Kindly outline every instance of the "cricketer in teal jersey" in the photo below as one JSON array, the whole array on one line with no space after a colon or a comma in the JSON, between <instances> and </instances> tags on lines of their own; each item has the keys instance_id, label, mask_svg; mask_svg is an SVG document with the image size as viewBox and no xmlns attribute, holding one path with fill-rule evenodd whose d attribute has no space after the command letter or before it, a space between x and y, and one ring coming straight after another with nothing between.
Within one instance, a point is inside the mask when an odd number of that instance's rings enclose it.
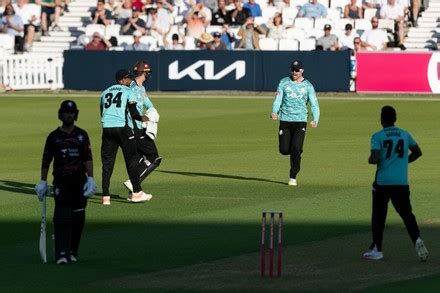
<instances>
[{"instance_id":1,"label":"cricketer in teal jersey","mask_svg":"<svg viewBox=\"0 0 440 293\"><path fill-rule=\"evenodd\" d=\"M288 185L293 186L297 185L296 177L300 170L301 155L303 150L303 146L308 118L308 105L310 104L312 115L312 120L310 124L312 128L316 128L318 124L320 115L319 105L313 85L303 77L304 67L301 61L296 60L291 63L291 76L283 78L279 83L276 96L272 106L272 112L271 116L272 120L280 120L279 131L279 150L282 155L290 155L290 171Z\"/></svg>"},{"instance_id":2,"label":"cricketer in teal jersey","mask_svg":"<svg viewBox=\"0 0 440 293\"><path fill-rule=\"evenodd\" d=\"M145 128L142 128L142 122L137 120L134 126L134 130L137 146L137 151L143 160L139 162L138 169L139 167L140 183L160 165L162 158L160 157L154 140L147 135ZM144 115L147 109L154 109L154 105L146 94L146 90L143 84L151 78L152 71L150 66L144 61L138 61L133 67L134 80L131 82L130 87L132 89L137 102L136 107L139 115ZM130 199L131 193L134 191L130 180L125 180L124 185L129 191L128 199Z\"/></svg>"},{"instance_id":3,"label":"cricketer in teal jersey","mask_svg":"<svg viewBox=\"0 0 440 293\"><path fill-rule=\"evenodd\" d=\"M136 143L133 130L133 119L138 120L143 120L142 116L140 116L136 109L136 100L132 90L129 86L131 82L131 76L127 70L119 70L116 74L116 78L117 84L111 86L102 93L100 100L101 120L103 129L101 150L102 168L102 179L103 205L110 205L110 191L109 193L110 180L113 170L118 148L122 148L127 171L130 179L133 183L133 189L132 202L138 202L145 201L151 199L151 195L149 196L142 191L139 180L139 171L138 167L139 157L136 150Z\"/></svg>"},{"instance_id":4,"label":"cricketer in teal jersey","mask_svg":"<svg viewBox=\"0 0 440 293\"><path fill-rule=\"evenodd\" d=\"M389 199L391 199L393 205L405 223L406 228L415 247L416 252L418 256L422 261L426 261L429 254L420 235L416 219L412 211L410 200L410 192L408 182L408 164L418 159L422 154L421 150L416 142L408 132L395 126L396 116L396 112L394 108L390 106L384 106L381 111L381 123L384 129L372 135L371 142L371 152L368 163L377 165L375 180L373 184L372 196L373 200L372 207L372 230L373 242L370 247L370 250L363 254L364 259L379 260L383 259L382 246L383 234L386 218Z\"/></svg>"}]
</instances>

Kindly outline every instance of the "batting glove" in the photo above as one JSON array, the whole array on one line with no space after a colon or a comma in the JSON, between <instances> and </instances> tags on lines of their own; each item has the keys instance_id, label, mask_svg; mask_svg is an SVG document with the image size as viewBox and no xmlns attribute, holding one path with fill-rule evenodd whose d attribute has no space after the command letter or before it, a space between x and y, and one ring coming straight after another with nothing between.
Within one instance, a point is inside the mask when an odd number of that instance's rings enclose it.
<instances>
[{"instance_id":1,"label":"batting glove","mask_svg":"<svg viewBox=\"0 0 440 293\"><path fill-rule=\"evenodd\" d=\"M87 198L91 198L94 194L96 192L97 186L92 176L87 178L87 182L84 186L84 196Z\"/></svg>"},{"instance_id":2,"label":"batting glove","mask_svg":"<svg viewBox=\"0 0 440 293\"><path fill-rule=\"evenodd\" d=\"M47 195L48 191L48 185L47 181L41 180L37 185L36 183L35 190L38 197L39 201L43 201L44 197Z\"/></svg>"}]
</instances>

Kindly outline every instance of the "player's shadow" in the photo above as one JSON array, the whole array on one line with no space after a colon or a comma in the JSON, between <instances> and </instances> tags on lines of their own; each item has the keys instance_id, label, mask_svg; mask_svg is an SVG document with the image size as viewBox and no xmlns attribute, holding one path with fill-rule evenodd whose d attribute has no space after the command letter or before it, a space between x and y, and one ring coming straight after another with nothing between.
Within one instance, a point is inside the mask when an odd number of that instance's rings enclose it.
<instances>
[{"instance_id":1,"label":"player's shadow","mask_svg":"<svg viewBox=\"0 0 440 293\"><path fill-rule=\"evenodd\" d=\"M35 195L35 184L31 184L22 182L11 181L7 180L0 180L0 190L6 191L9 192L25 194L30 194Z\"/></svg>"},{"instance_id":2,"label":"player's shadow","mask_svg":"<svg viewBox=\"0 0 440 293\"><path fill-rule=\"evenodd\" d=\"M285 182L275 181L263 178L249 177L239 176L235 175L219 174L213 173L191 172L174 171L162 170L158 170L157 172L187 176L193 176L198 177L196 176L207 177L222 178L229 179L242 180L251 181L255 181L272 183L285 185Z\"/></svg>"}]
</instances>

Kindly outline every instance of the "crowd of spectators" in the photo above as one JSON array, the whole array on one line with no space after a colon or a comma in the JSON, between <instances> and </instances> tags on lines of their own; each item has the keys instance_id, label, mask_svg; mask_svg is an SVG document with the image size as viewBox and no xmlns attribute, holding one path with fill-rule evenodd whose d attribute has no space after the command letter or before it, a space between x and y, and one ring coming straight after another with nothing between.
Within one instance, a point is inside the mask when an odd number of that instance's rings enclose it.
<instances>
[{"instance_id":1,"label":"crowd of spectators","mask_svg":"<svg viewBox=\"0 0 440 293\"><path fill-rule=\"evenodd\" d=\"M285 38L288 30L303 29L307 38L315 38L317 50L342 50L355 48L354 39L360 36L362 50L384 50L391 44L390 35L395 41L395 46L404 49L405 24L417 25L417 18L420 7L418 0L347 0L346 4L339 8L335 17L334 7L330 5L332 0L310 0L310 2L293 0L97 0L95 8L90 11L90 23L118 29L116 36L99 33L92 35L82 43L86 49L99 49L122 48L126 50L137 50L193 48L213 50L231 50L235 49L260 50L259 39L264 38L279 40ZM59 31L59 19L63 12L68 10L69 0L0 0L0 9L2 16L0 22L0 31L14 36L17 52L30 50L35 33L40 31L44 37L51 31ZM308 28L298 28L294 20L299 18L310 19L313 27L314 35L309 35ZM394 21L395 26L387 31L378 27L377 22L381 19L389 19ZM359 30L353 20L359 20L365 17L372 27ZM345 25L345 30L334 29L334 25L339 17L351 21ZM144 42L146 36L155 40L158 44L154 47ZM330 20L322 27L316 27L316 23L320 20ZM119 43L118 36L128 36L133 37ZM3 13L1 7L5 7Z\"/></svg>"},{"instance_id":2,"label":"crowd of spectators","mask_svg":"<svg viewBox=\"0 0 440 293\"><path fill-rule=\"evenodd\" d=\"M59 22L60 17L64 11L68 12L69 10L68 5L70 0L0 0L0 33L5 33L14 37L15 45L14 52L19 53L26 51L30 51L35 37L35 33L40 31L43 36L49 35L49 31L60 31Z\"/></svg>"}]
</instances>

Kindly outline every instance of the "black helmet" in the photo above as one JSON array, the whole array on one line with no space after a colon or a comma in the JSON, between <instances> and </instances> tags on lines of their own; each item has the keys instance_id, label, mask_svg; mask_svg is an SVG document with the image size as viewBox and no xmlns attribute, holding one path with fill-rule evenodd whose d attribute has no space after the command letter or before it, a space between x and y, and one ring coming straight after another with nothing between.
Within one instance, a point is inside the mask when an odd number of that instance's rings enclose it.
<instances>
[{"instance_id":1,"label":"black helmet","mask_svg":"<svg viewBox=\"0 0 440 293\"><path fill-rule=\"evenodd\" d=\"M68 112L69 113L74 113L75 115L74 119L77 120L79 111L75 102L71 100L66 100L61 103L58 113L58 117L61 121L61 114L64 113Z\"/></svg>"}]
</instances>

